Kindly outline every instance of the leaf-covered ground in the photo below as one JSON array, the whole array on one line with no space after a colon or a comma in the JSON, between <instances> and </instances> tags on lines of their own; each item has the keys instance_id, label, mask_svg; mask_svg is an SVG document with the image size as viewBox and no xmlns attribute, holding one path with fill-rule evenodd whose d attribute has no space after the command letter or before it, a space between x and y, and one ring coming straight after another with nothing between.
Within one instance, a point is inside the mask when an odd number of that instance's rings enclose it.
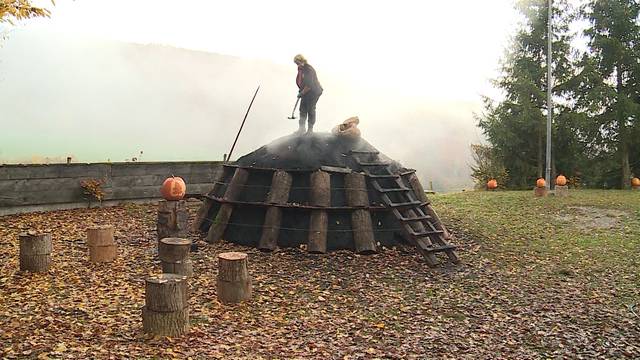
<instances>
[{"instance_id":1,"label":"leaf-covered ground","mask_svg":"<svg viewBox=\"0 0 640 360\"><path fill-rule=\"evenodd\" d=\"M580 191L567 198L534 198L530 192L474 192L434 196L434 206L457 237L461 266L430 269L412 251L388 249L373 256L359 256L345 251L322 255L310 255L299 249L285 249L269 254L227 243L208 245L193 234L201 250L192 254L196 275L191 281L190 307L192 330L187 336L172 338L153 338L142 333L140 308L144 305L144 277L160 272L155 258L155 206L137 205L98 209L81 209L0 217L0 356L7 358L316 358L320 359L395 358L616 358L640 358L640 191ZM222 306L215 297L216 254L231 250L249 252L255 294L251 302L235 306ZM52 232L54 245L53 266L48 274L18 273L18 233L30 229ZM116 263L98 265L89 263L84 230L92 224L113 224L117 227L116 237L120 252Z\"/></svg>"}]
</instances>

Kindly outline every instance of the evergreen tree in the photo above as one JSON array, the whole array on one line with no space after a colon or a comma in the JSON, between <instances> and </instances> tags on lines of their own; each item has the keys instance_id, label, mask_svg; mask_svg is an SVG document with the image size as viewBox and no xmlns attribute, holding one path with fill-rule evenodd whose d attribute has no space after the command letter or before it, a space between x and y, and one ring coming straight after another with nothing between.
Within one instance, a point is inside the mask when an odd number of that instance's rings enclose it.
<instances>
[{"instance_id":1,"label":"evergreen tree","mask_svg":"<svg viewBox=\"0 0 640 360\"><path fill-rule=\"evenodd\" d=\"M587 154L604 168L599 175L601 182L611 184L615 180L624 187L629 187L632 165L638 165L634 162L630 162L631 154L638 154L640 145L640 61L640 26L639 22L640 0L589 0L580 13L590 23L585 33L589 40L587 52L581 62L581 71L575 82L579 85L576 103L580 111L585 114L581 127L581 133L589 150ZM617 162L617 176L610 169L612 159Z\"/></svg>"},{"instance_id":2,"label":"evergreen tree","mask_svg":"<svg viewBox=\"0 0 640 360\"><path fill-rule=\"evenodd\" d=\"M544 176L546 146L547 80L548 2L544 0L518 1L517 8L524 16L524 21L514 38L506 60L503 65L501 77L494 81L495 86L504 91L504 100L496 103L486 98L483 114L475 118L509 174L508 187L526 188L531 185L536 178ZM571 53L569 26L573 14L566 0L556 0L553 5L553 36L552 40L553 58L552 71L555 84L553 94L556 100L562 100L569 91L565 83L574 75L570 57ZM566 148L560 153L554 152L555 164L568 168L559 170L566 174L573 170L568 167L577 162L571 159L581 152L574 149L581 145L575 139L575 126L576 118L572 111L570 101L558 101L554 115L556 122L554 126L554 143L558 149L560 144Z\"/></svg>"}]
</instances>

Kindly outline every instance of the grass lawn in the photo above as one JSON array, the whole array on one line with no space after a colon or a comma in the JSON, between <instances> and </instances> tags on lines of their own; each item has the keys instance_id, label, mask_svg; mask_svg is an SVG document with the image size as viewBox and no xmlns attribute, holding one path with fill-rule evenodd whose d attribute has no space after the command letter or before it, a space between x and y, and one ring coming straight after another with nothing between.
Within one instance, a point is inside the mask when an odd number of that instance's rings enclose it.
<instances>
[{"instance_id":1,"label":"grass lawn","mask_svg":"<svg viewBox=\"0 0 640 360\"><path fill-rule=\"evenodd\" d=\"M434 207L456 237L462 264L429 269L415 252L404 249L387 249L375 255L361 256L345 251L315 256L298 249L282 249L270 254L228 243L205 244L198 233L191 236L201 247L192 257L196 274L190 282L191 333L179 338L150 337L142 333L140 308L144 305L144 277L159 273L159 264L154 257L156 209L153 205L71 210L0 217L0 357L9 358L309 358L327 359L388 358L585 358L640 358L640 191L574 191L569 198L534 198L532 192L470 192L432 196ZM222 306L215 297L216 254L231 250L248 252L255 293L250 302L235 306ZM29 229L53 232L53 265L48 274L18 273L18 233ZM92 224L115 224L120 257L112 264L90 264L83 232Z\"/></svg>"}]
</instances>

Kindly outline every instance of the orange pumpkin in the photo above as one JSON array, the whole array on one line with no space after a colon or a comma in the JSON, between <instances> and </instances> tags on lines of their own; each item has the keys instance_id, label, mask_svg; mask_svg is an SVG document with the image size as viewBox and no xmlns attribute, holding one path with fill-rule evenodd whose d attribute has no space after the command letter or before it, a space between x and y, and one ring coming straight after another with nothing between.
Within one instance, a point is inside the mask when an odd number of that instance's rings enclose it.
<instances>
[{"instance_id":1,"label":"orange pumpkin","mask_svg":"<svg viewBox=\"0 0 640 360\"><path fill-rule=\"evenodd\" d=\"M561 175L559 175L556 179L556 185L561 186L565 186L567 184L567 180L565 176Z\"/></svg>"},{"instance_id":2,"label":"orange pumpkin","mask_svg":"<svg viewBox=\"0 0 640 360\"><path fill-rule=\"evenodd\" d=\"M546 183L545 179L541 178L538 178L536 182L536 186L539 188L544 188L546 184Z\"/></svg>"},{"instance_id":3,"label":"orange pumpkin","mask_svg":"<svg viewBox=\"0 0 640 360\"><path fill-rule=\"evenodd\" d=\"M640 179L636 177L633 177L631 181L631 185L635 187L640 187Z\"/></svg>"},{"instance_id":4,"label":"orange pumpkin","mask_svg":"<svg viewBox=\"0 0 640 360\"><path fill-rule=\"evenodd\" d=\"M498 186L497 180L494 179L490 179L487 183L487 187L488 189L493 190L497 188Z\"/></svg>"},{"instance_id":5,"label":"orange pumpkin","mask_svg":"<svg viewBox=\"0 0 640 360\"><path fill-rule=\"evenodd\" d=\"M186 192L186 185L184 181L181 177L177 177L171 176L164 181L161 189L161 193L164 199L173 201L180 200L185 196Z\"/></svg>"}]
</instances>

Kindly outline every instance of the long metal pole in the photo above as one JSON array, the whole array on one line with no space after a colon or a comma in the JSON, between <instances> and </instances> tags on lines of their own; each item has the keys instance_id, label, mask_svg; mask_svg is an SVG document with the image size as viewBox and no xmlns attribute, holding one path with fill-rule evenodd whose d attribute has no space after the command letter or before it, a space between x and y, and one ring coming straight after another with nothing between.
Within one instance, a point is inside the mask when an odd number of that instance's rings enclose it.
<instances>
[{"instance_id":1,"label":"long metal pole","mask_svg":"<svg viewBox=\"0 0 640 360\"><path fill-rule=\"evenodd\" d=\"M548 0L549 11L548 9L548 43L547 66L547 103L546 150L546 165L545 178L547 191L551 186L551 129L553 108L552 99L552 91L553 87L552 80L552 0Z\"/></svg>"},{"instance_id":2,"label":"long metal pole","mask_svg":"<svg viewBox=\"0 0 640 360\"><path fill-rule=\"evenodd\" d=\"M260 88L260 86L258 86L249 105L238 132L231 148L229 154L226 159L226 162L229 162L231 158L233 151L237 141L242 130L246 120L249 112L258 92Z\"/></svg>"}]
</instances>

